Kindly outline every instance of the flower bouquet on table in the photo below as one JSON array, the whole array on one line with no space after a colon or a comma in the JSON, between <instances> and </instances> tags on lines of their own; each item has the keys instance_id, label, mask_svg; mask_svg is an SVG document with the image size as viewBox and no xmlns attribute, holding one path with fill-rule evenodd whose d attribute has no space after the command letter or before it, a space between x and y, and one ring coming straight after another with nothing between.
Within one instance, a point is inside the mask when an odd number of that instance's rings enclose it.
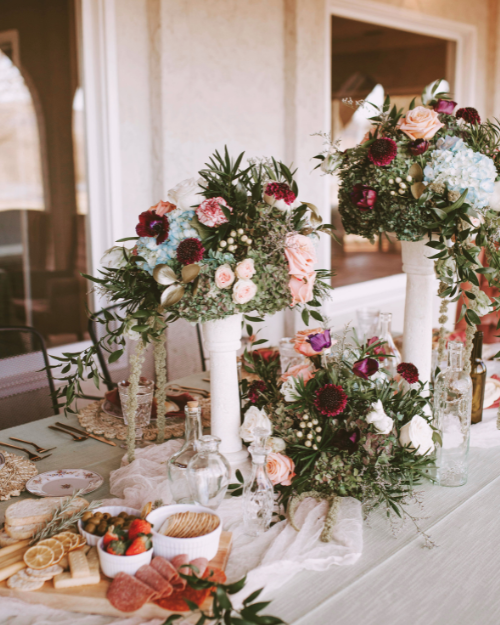
<instances>
[{"instance_id":1,"label":"flower bouquet on table","mask_svg":"<svg viewBox=\"0 0 500 625\"><path fill-rule=\"evenodd\" d=\"M318 166L326 173L339 175L339 209L345 231L372 239L381 232L395 233L400 241L420 241L427 235L431 240L426 244L434 250L435 270L440 281L439 294L443 299L440 324L446 322L446 302L462 297L461 319L464 315L470 329L468 333L466 363L470 354L474 332L481 316L500 308L500 298L490 299L480 288L479 276L483 275L490 286L500 288L500 253L497 248L500 229L500 214L488 207L500 169L500 126L498 120L482 122L477 111L472 107L460 108L454 113L456 104L447 93L439 93L440 79L427 87L422 94L420 106L413 100L407 112L392 105L388 96L380 109L367 102L355 103L375 109L371 128L360 145L342 152L337 143L329 142L323 153L316 156L322 162ZM488 266L482 266L479 256L483 247ZM444 351L444 325L440 343L441 361Z\"/></svg>"},{"instance_id":2,"label":"flower bouquet on table","mask_svg":"<svg viewBox=\"0 0 500 625\"><path fill-rule=\"evenodd\" d=\"M343 335L332 341L329 331L318 328L298 333L295 339L295 349L307 357L303 364L294 367L279 378L276 362L248 361L244 365L254 369L261 379L243 386L243 396L247 403L241 434L245 441L252 442L255 428L272 427L273 435L269 440L268 473L287 511L290 522L295 527L294 513L301 500L307 497L329 500L330 506L321 540L330 541L340 498L350 496L363 502L367 511L381 505L399 517L407 516L416 522L404 505L419 499L414 490L434 465L433 451L440 436L432 425L428 408L429 400L424 391L425 385L419 381L417 368L411 363L398 364L396 378L391 378L388 371L380 366L384 344L377 340L362 345L348 346Z\"/></svg>"},{"instance_id":3,"label":"flower bouquet on table","mask_svg":"<svg viewBox=\"0 0 500 625\"><path fill-rule=\"evenodd\" d=\"M110 363L122 356L126 338L137 341L137 348L131 359L130 394L132 399L137 393L144 347L149 343L154 344L157 385L156 397L159 407L164 404L166 379L164 330L167 324L181 318L191 322L209 322L242 313L247 321L262 321L262 317L288 307L303 307L303 318L323 319L318 311L319 300L328 293L330 272L315 269L316 257L313 241L320 231L331 232L333 226L322 223L314 205L298 200L298 190L293 174L284 164L273 159L251 160L242 168L243 153L234 162L225 150L224 156L216 152L196 179L185 180L169 191L167 198L139 215L135 236L121 241L135 241L132 248L117 246L105 252L99 277L85 276L97 285L97 290L111 301L121 303L121 314L105 313L106 335L100 341L100 347L112 353ZM68 373L57 394L69 404L81 393L79 378L93 378L97 386L100 374L94 359L98 347L92 346L81 354L68 354L60 358L65 374L76 365L76 374ZM133 456L134 401L129 401L127 412L130 434L129 439L130 457ZM159 442L163 434L163 411L158 411Z\"/></svg>"}]
</instances>

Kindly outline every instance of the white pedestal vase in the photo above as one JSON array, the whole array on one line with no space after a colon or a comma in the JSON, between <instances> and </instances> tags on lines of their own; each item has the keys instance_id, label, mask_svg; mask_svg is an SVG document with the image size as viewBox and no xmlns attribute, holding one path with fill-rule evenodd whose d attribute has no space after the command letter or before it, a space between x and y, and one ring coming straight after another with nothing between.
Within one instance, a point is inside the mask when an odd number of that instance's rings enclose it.
<instances>
[{"instance_id":1,"label":"white pedestal vase","mask_svg":"<svg viewBox=\"0 0 500 625\"><path fill-rule=\"evenodd\" d=\"M241 330L242 314L237 314L218 320L203 323L203 333L205 346L210 356L211 415L211 434L221 439L219 451L224 455L232 466L239 465L246 462L249 454L243 444L239 434L240 422L240 401L238 383L237 358L236 353L241 345Z\"/></svg>"},{"instance_id":2,"label":"white pedestal vase","mask_svg":"<svg viewBox=\"0 0 500 625\"><path fill-rule=\"evenodd\" d=\"M436 283L434 271L434 261L427 257L435 254L435 250L426 246L427 236L424 240L416 242L402 241L403 270L407 275L404 325L403 350L403 361L412 363L418 368L420 381L426 382L430 380L431 374L432 349L433 306L436 295Z\"/></svg>"}]
</instances>

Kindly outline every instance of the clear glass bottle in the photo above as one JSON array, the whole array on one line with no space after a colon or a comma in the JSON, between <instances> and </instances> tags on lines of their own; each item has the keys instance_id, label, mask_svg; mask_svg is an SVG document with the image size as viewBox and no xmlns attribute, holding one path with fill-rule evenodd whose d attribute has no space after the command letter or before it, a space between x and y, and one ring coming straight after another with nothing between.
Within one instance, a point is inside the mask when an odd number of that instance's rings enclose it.
<instances>
[{"instance_id":1,"label":"clear glass bottle","mask_svg":"<svg viewBox=\"0 0 500 625\"><path fill-rule=\"evenodd\" d=\"M473 343L473 349L471 355L471 377L473 386L472 391L472 400L471 423L478 423L482 421L485 387L487 371L486 365L482 359L483 331L476 331Z\"/></svg>"},{"instance_id":2,"label":"clear glass bottle","mask_svg":"<svg viewBox=\"0 0 500 625\"><path fill-rule=\"evenodd\" d=\"M218 508L226 493L231 473L230 465L224 456L218 450L221 440L217 437L209 435L204 435L196 442L197 453L190 459L187 470L188 479L192 500L196 503L214 510Z\"/></svg>"},{"instance_id":3,"label":"clear glass bottle","mask_svg":"<svg viewBox=\"0 0 500 625\"><path fill-rule=\"evenodd\" d=\"M397 367L402 361L400 352L396 346L393 338L391 332L392 313L385 312L379 314L379 340L386 342L382 347L384 353L393 356L380 361L380 366L388 370L391 377L395 377Z\"/></svg>"},{"instance_id":4,"label":"clear glass bottle","mask_svg":"<svg viewBox=\"0 0 500 625\"><path fill-rule=\"evenodd\" d=\"M270 528L274 505L274 492L272 483L267 473L267 456L269 452L266 448L268 433L264 428L256 428L254 433L255 439L249 449L252 456L252 471L244 486L243 493L243 516L245 533L256 537Z\"/></svg>"},{"instance_id":5,"label":"clear glass bottle","mask_svg":"<svg viewBox=\"0 0 500 625\"><path fill-rule=\"evenodd\" d=\"M201 435L201 408L196 400L187 403L185 410L185 441L181 449L169 459L167 468L168 476L173 497L175 502L179 504L193 503L193 501L187 477L187 468L190 461L197 453L196 445Z\"/></svg>"},{"instance_id":6,"label":"clear glass bottle","mask_svg":"<svg viewBox=\"0 0 500 625\"><path fill-rule=\"evenodd\" d=\"M464 350L463 344L458 342L449 342L448 349L448 367L437 376L435 384L434 399L434 425L438 429L442 444L438 444L436 458L438 483L443 486L461 486L467 482L468 472L468 457L471 419L472 395L472 381L470 375L463 370Z\"/></svg>"}]
</instances>

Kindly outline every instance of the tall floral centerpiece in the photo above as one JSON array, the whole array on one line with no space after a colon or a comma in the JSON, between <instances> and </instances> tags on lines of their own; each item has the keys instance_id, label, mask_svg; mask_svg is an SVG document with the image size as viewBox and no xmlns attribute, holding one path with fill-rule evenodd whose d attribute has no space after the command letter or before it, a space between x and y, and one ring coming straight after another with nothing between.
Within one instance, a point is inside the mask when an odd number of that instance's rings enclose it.
<instances>
[{"instance_id":1,"label":"tall floral centerpiece","mask_svg":"<svg viewBox=\"0 0 500 625\"><path fill-rule=\"evenodd\" d=\"M440 280L439 296L443 298L440 311L441 335L440 343L441 361L444 348L444 326L448 301L462 299L461 317L468 323L466 358L468 363L474 333L481 316L500 308L500 300L491 301L480 287L480 276L484 276L490 286L500 286L500 255L497 249L500 230L500 215L488 206L500 168L500 126L496 120L482 123L477 111L470 107L456 109L457 103L446 93L439 93L439 79L424 89L419 105L414 98L407 112L392 105L388 96L382 108L374 111L371 129L357 147L341 151L337 143L329 143L319 156L324 173L335 173L340 177L339 209L346 232L360 235L372 240L381 233L394 233L402 243L403 270L408 274L404 334L404 359L413 361L421 372L422 379L429 379L431 358L432 310L434 271ZM479 259L482 248L488 264L483 266ZM373 106L359 101L356 105Z\"/></svg>"},{"instance_id":2,"label":"tall floral centerpiece","mask_svg":"<svg viewBox=\"0 0 500 625\"><path fill-rule=\"evenodd\" d=\"M132 399L127 405L129 457L133 457L135 404L145 347L150 343L154 345L157 389L159 441L163 440L166 367L164 332L166 325L180 318L204 324L204 333L210 356L211 374L212 432L222 439L221 451L236 463L241 457L240 420L236 352L240 345L242 320L247 321L247 330L253 334L251 323L261 321L264 314L272 314L289 306L302 308L306 323L310 315L320 321L319 301L328 291L329 285L321 280L329 277L329 272L315 269L316 257L313 241L318 232L331 230L331 225L322 224L315 207L298 199L298 189L292 173L285 165L272 159L249 161L246 167L242 167L243 153L234 162L225 150L224 156L216 152L196 178L185 180L169 191L167 198L139 215L135 236L121 241L134 241L133 247L115 246L105 253L100 277L87 276L110 301L121 303L121 314L106 313L107 334L100 342L101 348L112 352L110 363L122 355L126 338L134 340L137 346L131 360L130 393ZM99 373L94 360L96 345L81 354L68 354L62 360L64 374L75 364L77 372L62 378L67 384L58 391L68 404L81 393L79 378L91 376L98 385ZM118 322L116 330L111 328L110 321Z\"/></svg>"}]
</instances>

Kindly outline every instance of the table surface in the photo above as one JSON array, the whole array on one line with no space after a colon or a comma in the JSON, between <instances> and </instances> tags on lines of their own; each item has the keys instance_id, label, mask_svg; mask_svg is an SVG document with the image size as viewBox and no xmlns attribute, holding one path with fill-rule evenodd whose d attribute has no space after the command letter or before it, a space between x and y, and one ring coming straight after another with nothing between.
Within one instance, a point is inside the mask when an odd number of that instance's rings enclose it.
<instances>
[{"instance_id":1,"label":"table surface","mask_svg":"<svg viewBox=\"0 0 500 625\"><path fill-rule=\"evenodd\" d=\"M410 522L396 536L392 535L390 526L382 511L376 512L364 525L364 552L357 563L351 566L334 566L323 572L305 571L297 575L287 584L273 593L274 599L267 611L294 625L476 625L498 625L500 621L500 596L497 579L500 571L500 448L485 449L471 448L469 460L469 482L460 488L444 488L426 484L420 489L425 491L423 511L417 511L422 529L428 532L437 546L429 550ZM112 447L91 439L75 443L62 433L47 428L52 422L65 420L64 414L0 431L0 441L9 442L9 436L18 436L48 447L57 446L49 459L36 463L39 472L60 468L86 468L100 473L106 481L97 491L85 497L90 500L109 497L109 473L119 466L125 450L118 446ZM205 374L184 378L183 382L209 388L201 379ZM0 520L9 504L11 500L0 504ZM76 416L69 416L68 423L78 426Z\"/></svg>"}]
</instances>

